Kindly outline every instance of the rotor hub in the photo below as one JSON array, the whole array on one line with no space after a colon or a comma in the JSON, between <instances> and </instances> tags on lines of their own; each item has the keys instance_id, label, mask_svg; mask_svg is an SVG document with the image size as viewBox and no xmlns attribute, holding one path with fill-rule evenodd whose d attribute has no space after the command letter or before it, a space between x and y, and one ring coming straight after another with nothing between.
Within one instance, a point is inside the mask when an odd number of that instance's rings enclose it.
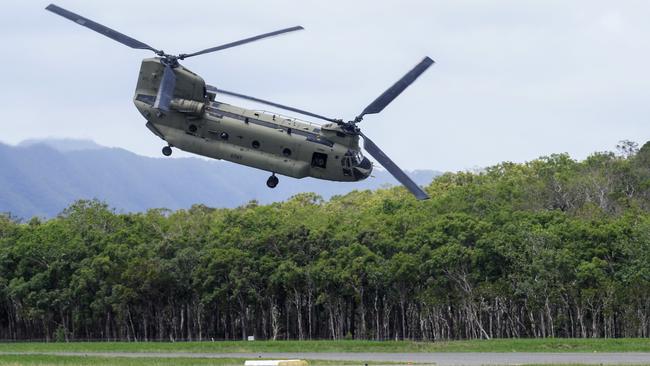
<instances>
[{"instance_id":1,"label":"rotor hub","mask_svg":"<svg viewBox=\"0 0 650 366\"><path fill-rule=\"evenodd\" d=\"M169 67L175 68L179 66L178 57L179 56L171 55L167 54L162 51L161 50L158 54L161 58L161 63L166 66L171 66Z\"/></svg>"},{"instance_id":2,"label":"rotor hub","mask_svg":"<svg viewBox=\"0 0 650 366\"><path fill-rule=\"evenodd\" d=\"M342 122L338 122L338 124L344 132L355 135L359 135L360 133L360 128L355 124L358 122L352 121L345 122L341 121Z\"/></svg>"}]
</instances>

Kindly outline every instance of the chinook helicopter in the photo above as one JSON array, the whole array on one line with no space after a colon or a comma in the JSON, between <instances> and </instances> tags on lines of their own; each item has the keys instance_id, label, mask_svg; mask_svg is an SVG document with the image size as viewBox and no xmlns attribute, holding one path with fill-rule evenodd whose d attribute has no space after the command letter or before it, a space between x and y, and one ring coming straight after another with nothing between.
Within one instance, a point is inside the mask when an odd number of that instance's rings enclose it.
<instances>
[{"instance_id":1,"label":"chinook helicopter","mask_svg":"<svg viewBox=\"0 0 650 366\"><path fill-rule=\"evenodd\" d=\"M299 178L310 177L335 181L360 181L370 176L374 165L361 152L359 141L363 136L365 150L372 156L419 200L430 197L413 181L357 126L367 114L379 113L435 62L427 56L405 75L371 103L356 117L350 121L322 116L311 112L207 85L202 78L179 63L187 58L218 51L266 38L305 29L297 26L255 36L188 54L172 55L51 3L46 9L129 47L153 51L157 57L144 59L141 64L133 103L146 120L146 127L155 135L168 143L161 151L166 156L172 155L172 147L203 156L224 160L272 172L266 183L269 188L275 188L279 182L276 174ZM241 108L215 100L220 93L323 120L329 123L320 125L280 114Z\"/></svg>"}]
</instances>

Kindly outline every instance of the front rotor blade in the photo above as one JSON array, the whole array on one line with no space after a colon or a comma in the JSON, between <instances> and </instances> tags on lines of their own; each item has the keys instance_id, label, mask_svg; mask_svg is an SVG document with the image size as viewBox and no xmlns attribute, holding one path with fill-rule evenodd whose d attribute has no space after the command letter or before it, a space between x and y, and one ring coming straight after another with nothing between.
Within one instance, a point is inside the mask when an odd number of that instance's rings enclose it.
<instances>
[{"instance_id":1,"label":"front rotor blade","mask_svg":"<svg viewBox=\"0 0 650 366\"><path fill-rule=\"evenodd\" d=\"M163 75L158 91L156 99L154 103L154 108L168 112L171 101L173 99L174 89L175 91L176 78L173 69L170 65L165 65Z\"/></svg>"},{"instance_id":2,"label":"front rotor blade","mask_svg":"<svg viewBox=\"0 0 650 366\"><path fill-rule=\"evenodd\" d=\"M199 55L217 51L241 45L262 39L279 35L285 33L304 29L301 25L293 27L276 31L259 35L241 40L233 42L215 47L209 48L204 50L189 54L181 54L178 58L182 59Z\"/></svg>"},{"instance_id":3,"label":"front rotor blade","mask_svg":"<svg viewBox=\"0 0 650 366\"><path fill-rule=\"evenodd\" d=\"M276 103L253 97L221 89L218 89L215 87L207 85L206 89L211 92L224 94L268 105L279 108L320 119L336 123L341 121L326 117L310 112Z\"/></svg>"},{"instance_id":4,"label":"front rotor blade","mask_svg":"<svg viewBox=\"0 0 650 366\"><path fill-rule=\"evenodd\" d=\"M364 139L364 149L372 156L386 169L403 185L419 200L429 199L429 196L412 180L406 175L406 173L397 166L376 144L365 135L361 133Z\"/></svg>"},{"instance_id":5,"label":"front rotor blade","mask_svg":"<svg viewBox=\"0 0 650 366\"><path fill-rule=\"evenodd\" d=\"M435 62L431 58L426 57L410 71L382 94L369 105L368 105L357 119L360 120L364 115L369 114L379 113L410 85L425 71Z\"/></svg>"},{"instance_id":6,"label":"front rotor blade","mask_svg":"<svg viewBox=\"0 0 650 366\"><path fill-rule=\"evenodd\" d=\"M78 24L88 28L125 45L135 49L147 49L157 53L160 51L146 44L98 23L50 3L45 9L70 20Z\"/></svg>"}]
</instances>

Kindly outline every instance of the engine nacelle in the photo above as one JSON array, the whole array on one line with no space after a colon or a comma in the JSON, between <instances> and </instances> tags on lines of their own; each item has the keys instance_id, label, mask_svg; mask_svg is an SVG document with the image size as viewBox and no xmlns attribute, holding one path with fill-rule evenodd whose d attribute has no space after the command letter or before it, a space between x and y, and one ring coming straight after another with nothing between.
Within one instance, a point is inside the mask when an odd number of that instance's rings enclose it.
<instances>
[{"instance_id":1,"label":"engine nacelle","mask_svg":"<svg viewBox=\"0 0 650 366\"><path fill-rule=\"evenodd\" d=\"M178 111L178 112L200 116L202 115L205 109L205 103L200 102L193 100L182 99L178 98L174 98L171 102L170 107Z\"/></svg>"}]
</instances>

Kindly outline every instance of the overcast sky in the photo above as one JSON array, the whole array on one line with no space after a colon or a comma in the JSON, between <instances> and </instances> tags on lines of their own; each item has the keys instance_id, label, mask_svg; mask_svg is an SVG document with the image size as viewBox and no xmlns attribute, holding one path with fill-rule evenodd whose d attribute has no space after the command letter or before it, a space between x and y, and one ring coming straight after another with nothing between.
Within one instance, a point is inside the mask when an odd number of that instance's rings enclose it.
<instances>
[{"instance_id":1,"label":"overcast sky","mask_svg":"<svg viewBox=\"0 0 650 366\"><path fill-rule=\"evenodd\" d=\"M350 119L425 56L433 58L437 63L379 115L368 115L360 126L404 169L466 170L506 161L520 162L556 152L567 152L580 160L595 151L612 150L621 138L642 143L650 139L650 1L415 1L352 0L248 1L103 1L59 0L57 4L170 53L188 53L261 33L302 24L306 30L187 60L182 63L213 85L332 116ZM159 156L163 142L148 131L132 100L140 59L152 56L151 52L131 49L44 10L49 2L5 0L0 15L0 50L4 68L0 74L1 142L14 144L29 138L54 137L90 138L103 145L121 147L143 155ZM256 105L223 97L224 102L250 107Z\"/></svg>"}]
</instances>

